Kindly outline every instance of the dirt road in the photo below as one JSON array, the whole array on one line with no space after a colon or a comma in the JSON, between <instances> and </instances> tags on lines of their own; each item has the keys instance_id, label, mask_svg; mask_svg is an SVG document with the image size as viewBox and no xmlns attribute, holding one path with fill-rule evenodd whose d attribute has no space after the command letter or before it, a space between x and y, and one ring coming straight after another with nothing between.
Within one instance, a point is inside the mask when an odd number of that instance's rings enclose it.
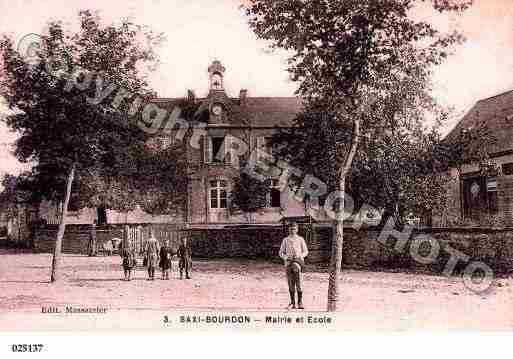
<instances>
[{"instance_id":1,"label":"dirt road","mask_svg":"<svg viewBox=\"0 0 513 359\"><path fill-rule=\"evenodd\" d=\"M93 257L64 255L62 267L63 275L61 283L49 284L51 256L47 254L0 254L0 321L5 313L39 313L43 307L60 306L100 306L119 311L146 310L213 310L234 311L241 310L277 312L283 311L288 301L288 293L282 265L260 261L235 260L195 261L191 280L179 280L175 260L171 280L147 281L144 268L139 267L132 282L123 281L119 257ZM449 278L416 274L373 272L348 270L343 273L342 280L343 303L340 315L348 329L513 329L513 304L512 295L513 281L508 278L499 279L488 293L477 295L465 288L460 278ZM305 307L309 311L324 311L326 306L327 274L321 271L315 272L309 271L304 274Z\"/></svg>"}]
</instances>

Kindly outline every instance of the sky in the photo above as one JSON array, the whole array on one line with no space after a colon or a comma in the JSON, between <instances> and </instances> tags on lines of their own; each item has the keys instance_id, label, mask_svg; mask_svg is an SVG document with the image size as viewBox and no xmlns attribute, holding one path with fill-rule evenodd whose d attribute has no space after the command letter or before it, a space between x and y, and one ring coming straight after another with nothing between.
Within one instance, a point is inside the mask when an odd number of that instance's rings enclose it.
<instances>
[{"instance_id":1,"label":"sky","mask_svg":"<svg viewBox=\"0 0 513 359\"><path fill-rule=\"evenodd\" d=\"M6 33L18 40L28 33L43 33L47 21L58 19L72 27L76 25L77 12L82 9L98 9L104 22L115 22L127 16L137 23L150 26L154 31L164 33L166 40L159 49L161 65L151 78L151 84L161 97L180 97L185 95L187 89L193 89L199 97L205 95L208 89L207 66L215 59L219 59L227 69L224 82L228 94L235 97L241 88L248 88L248 96L292 96L296 87L289 79L286 70L286 52L270 52L266 43L256 38L249 28L243 12L239 7L241 0L148 0L144 1L128 0L121 1L89 0L0 0L0 33ZM453 116L446 126L446 130L450 129L476 101L513 89L513 0L475 0L474 6L463 14L441 15L422 5L414 15L428 19L443 31L460 30L468 40L456 49L447 62L435 70L434 79L434 95L443 104L454 108ZM11 153L16 135L0 124L0 175L6 172L17 173L27 167L18 163Z\"/></svg>"}]
</instances>

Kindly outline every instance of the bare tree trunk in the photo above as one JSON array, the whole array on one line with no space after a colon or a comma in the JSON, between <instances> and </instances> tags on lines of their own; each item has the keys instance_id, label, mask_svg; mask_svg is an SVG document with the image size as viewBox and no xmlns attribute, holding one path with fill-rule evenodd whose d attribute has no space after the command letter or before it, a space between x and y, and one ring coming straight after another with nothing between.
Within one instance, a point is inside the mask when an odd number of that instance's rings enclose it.
<instances>
[{"instance_id":1,"label":"bare tree trunk","mask_svg":"<svg viewBox=\"0 0 513 359\"><path fill-rule=\"evenodd\" d=\"M343 221L344 195L342 194L340 199L339 210L337 213L337 217L335 221L332 242L329 277L328 288L328 298L327 311L337 311L340 300L339 279L342 267L343 241ZM345 186L345 178L340 180L339 189L344 194Z\"/></svg>"},{"instance_id":2,"label":"bare tree trunk","mask_svg":"<svg viewBox=\"0 0 513 359\"><path fill-rule=\"evenodd\" d=\"M71 188L75 173L75 169L76 165L74 163L70 169L67 180L65 198L62 210L61 216L61 220L59 226L57 235L52 263L51 282L57 282L60 278L59 265L60 267L61 258L62 242L65 230L66 224L66 219L68 210L68 206L71 193Z\"/></svg>"},{"instance_id":3,"label":"bare tree trunk","mask_svg":"<svg viewBox=\"0 0 513 359\"><path fill-rule=\"evenodd\" d=\"M342 265L343 243L344 239L343 235L344 231L343 222L344 218L345 196L345 190L346 178L351 168L352 164L360 139L360 119L356 118L353 124L353 130L350 147L344 159L343 166L339 172L338 176L339 180L338 188L341 194L339 208L335 222L335 229L333 234L328 286L328 296L327 311L331 312L339 310L340 298L339 282Z\"/></svg>"}]
</instances>

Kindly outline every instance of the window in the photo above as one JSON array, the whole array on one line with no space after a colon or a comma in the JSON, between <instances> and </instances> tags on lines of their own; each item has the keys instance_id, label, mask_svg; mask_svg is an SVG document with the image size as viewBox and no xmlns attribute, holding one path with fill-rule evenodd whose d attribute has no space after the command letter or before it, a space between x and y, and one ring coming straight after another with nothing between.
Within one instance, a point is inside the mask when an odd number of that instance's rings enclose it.
<instances>
[{"instance_id":1,"label":"window","mask_svg":"<svg viewBox=\"0 0 513 359\"><path fill-rule=\"evenodd\" d=\"M504 175L513 175L513 163L502 164L502 171Z\"/></svg>"},{"instance_id":2,"label":"window","mask_svg":"<svg viewBox=\"0 0 513 359\"><path fill-rule=\"evenodd\" d=\"M102 225L107 224L107 215L106 208L104 207L98 207L97 210L97 223L98 225Z\"/></svg>"},{"instance_id":3,"label":"window","mask_svg":"<svg viewBox=\"0 0 513 359\"><path fill-rule=\"evenodd\" d=\"M227 189L228 191L227 181L221 180L211 180L210 183L210 209L225 209L228 207L227 198Z\"/></svg>"},{"instance_id":4,"label":"window","mask_svg":"<svg viewBox=\"0 0 513 359\"><path fill-rule=\"evenodd\" d=\"M217 73L214 73L212 77L212 81L211 88L214 90L222 90L223 88L223 79L221 75Z\"/></svg>"},{"instance_id":5,"label":"window","mask_svg":"<svg viewBox=\"0 0 513 359\"><path fill-rule=\"evenodd\" d=\"M271 155L272 155L272 137L263 137L263 146L265 151Z\"/></svg>"},{"instance_id":6,"label":"window","mask_svg":"<svg viewBox=\"0 0 513 359\"><path fill-rule=\"evenodd\" d=\"M220 152L223 147L224 139L224 137L214 137L211 139L212 143L212 155L211 162L221 162L223 161L219 159Z\"/></svg>"},{"instance_id":7,"label":"window","mask_svg":"<svg viewBox=\"0 0 513 359\"><path fill-rule=\"evenodd\" d=\"M226 137L223 136L209 136L206 140L206 150L205 157L206 163L224 163L226 157L221 151L225 149L223 145Z\"/></svg>"},{"instance_id":8,"label":"window","mask_svg":"<svg viewBox=\"0 0 513 359\"><path fill-rule=\"evenodd\" d=\"M71 212L78 212L80 209L80 200L78 196L78 195L71 194L68 204L68 211Z\"/></svg>"},{"instance_id":9,"label":"window","mask_svg":"<svg viewBox=\"0 0 513 359\"><path fill-rule=\"evenodd\" d=\"M277 208L281 207L281 193L280 189L279 180L275 179L271 179L269 183L270 190L269 195L269 206L272 208Z\"/></svg>"},{"instance_id":10,"label":"window","mask_svg":"<svg viewBox=\"0 0 513 359\"><path fill-rule=\"evenodd\" d=\"M497 182L496 178L488 178L476 176L463 179L462 183L463 197L463 214L465 218L469 218L478 219L486 215L495 214L498 212Z\"/></svg>"},{"instance_id":11,"label":"window","mask_svg":"<svg viewBox=\"0 0 513 359\"><path fill-rule=\"evenodd\" d=\"M258 161L262 161L266 162L269 161L269 156L272 156L272 137L258 137L257 139Z\"/></svg>"}]
</instances>

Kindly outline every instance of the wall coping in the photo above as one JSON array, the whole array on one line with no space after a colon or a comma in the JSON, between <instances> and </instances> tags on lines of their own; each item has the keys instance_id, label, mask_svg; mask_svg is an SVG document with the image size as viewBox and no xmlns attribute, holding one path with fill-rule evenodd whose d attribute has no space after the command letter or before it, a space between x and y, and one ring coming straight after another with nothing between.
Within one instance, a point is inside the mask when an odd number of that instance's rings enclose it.
<instances>
[{"instance_id":1,"label":"wall coping","mask_svg":"<svg viewBox=\"0 0 513 359\"><path fill-rule=\"evenodd\" d=\"M280 225L262 225L234 227L214 228L187 228L183 225L171 223L134 223L129 226L140 226L144 227L153 226L168 226L180 230L188 232L199 231L240 231L263 230L277 230L282 231L284 227ZM493 233L508 233L513 232L513 227L431 227L426 227L422 228L414 228L413 233ZM90 231L92 224L66 224L66 233L81 233L85 231ZM370 226L357 229L350 227L344 228L344 232L381 232L384 227ZM96 232L100 233L115 230L121 230L125 224L109 224L105 226L101 225L96 227ZM36 227L36 231L45 231L49 232L58 230L58 225L44 225ZM315 228L332 228L329 226L318 226L315 224L311 224ZM299 225L306 226L310 224L301 224Z\"/></svg>"}]
</instances>

